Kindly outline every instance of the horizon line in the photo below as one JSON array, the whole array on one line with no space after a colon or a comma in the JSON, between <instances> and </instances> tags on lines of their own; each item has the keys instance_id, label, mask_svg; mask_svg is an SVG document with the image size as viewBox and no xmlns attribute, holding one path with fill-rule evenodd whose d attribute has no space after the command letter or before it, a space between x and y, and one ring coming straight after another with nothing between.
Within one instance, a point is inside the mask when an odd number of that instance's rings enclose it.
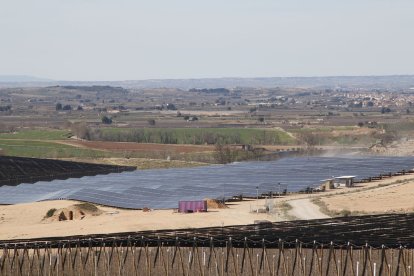
<instances>
[{"instance_id":1,"label":"horizon line","mask_svg":"<svg viewBox=\"0 0 414 276\"><path fill-rule=\"evenodd\" d=\"M374 75L376 74L368 75L312 75L308 76L302 75L292 76L270 76L262 77L258 76L254 77L229 76L223 77L194 77L172 78L156 78L134 79L110 80L78 80L74 79L70 80L61 79L59 80L35 76L36 75L28 75L24 74L20 75L7 74L0 74L0 82L7 83L29 83L36 82L40 83L61 82L122 82L145 81L163 81L186 80L202 80L225 79L271 79L273 78L278 79L311 78L350 78L373 77L407 77L414 76L414 72L413 74L382 74ZM27 78L33 78L33 80L2 80L2 77Z\"/></svg>"}]
</instances>

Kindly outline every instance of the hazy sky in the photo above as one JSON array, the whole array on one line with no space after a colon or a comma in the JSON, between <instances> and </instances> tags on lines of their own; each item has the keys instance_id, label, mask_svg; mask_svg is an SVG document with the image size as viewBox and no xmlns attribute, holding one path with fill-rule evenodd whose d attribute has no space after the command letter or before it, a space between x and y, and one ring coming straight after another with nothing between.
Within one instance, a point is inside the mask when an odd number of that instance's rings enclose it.
<instances>
[{"instance_id":1,"label":"hazy sky","mask_svg":"<svg viewBox=\"0 0 414 276\"><path fill-rule=\"evenodd\" d=\"M155 0L0 0L0 74L24 74L60 80L114 80L164 78L304 76L339 75L367 75L414 74L414 0Z\"/></svg>"}]
</instances>

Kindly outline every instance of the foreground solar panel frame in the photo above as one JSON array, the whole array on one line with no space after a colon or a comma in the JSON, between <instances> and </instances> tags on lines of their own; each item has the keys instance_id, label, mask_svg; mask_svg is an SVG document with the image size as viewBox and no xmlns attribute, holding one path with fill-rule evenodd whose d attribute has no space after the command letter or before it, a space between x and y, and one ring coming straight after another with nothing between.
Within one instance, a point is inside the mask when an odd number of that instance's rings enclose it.
<instances>
[{"instance_id":1,"label":"foreground solar panel frame","mask_svg":"<svg viewBox=\"0 0 414 276\"><path fill-rule=\"evenodd\" d=\"M280 192L285 188L290 192L296 192L309 187L315 187L320 184L320 180L341 175L357 175L357 180L403 170L408 171L414 169L414 157L350 157L291 157L270 161L244 162L225 165L214 165L203 167L179 169L167 169L139 170L131 172L115 173L105 175L91 176L46 182L42 181L32 184L21 184L17 186L0 186L0 204L13 204L48 200L69 199L94 203L109 206L132 209L141 209L145 207L157 209L164 209L177 208L179 200L200 200L206 198L221 199L241 195L255 198L257 192L261 193Z\"/></svg>"}]
</instances>

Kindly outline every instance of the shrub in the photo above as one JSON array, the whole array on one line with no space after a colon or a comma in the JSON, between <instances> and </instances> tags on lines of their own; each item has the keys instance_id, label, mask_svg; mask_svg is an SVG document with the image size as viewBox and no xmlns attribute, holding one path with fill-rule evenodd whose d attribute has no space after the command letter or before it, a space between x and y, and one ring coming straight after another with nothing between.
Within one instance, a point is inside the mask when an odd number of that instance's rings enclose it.
<instances>
[{"instance_id":1,"label":"shrub","mask_svg":"<svg viewBox=\"0 0 414 276\"><path fill-rule=\"evenodd\" d=\"M340 216L347 217L351 215L351 211L349 210L344 209L339 212Z\"/></svg>"},{"instance_id":2,"label":"shrub","mask_svg":"<svg viewBox=\"0 0 414 276\"><path fill-rule=\"evenodd\" d=\"M46 214L46 218L52 217L57 209L56 208L52 208L48 210Z\"/></svg>"},{"instance_id":3,"label":"shrub","mask_svg":"<svg viewBox=\"0 0 414 276\"><path fill-rule=\"evenodd\" d=\"M69 111L67 110L72 110L72 106L70 105L66 105L62 107L62 110Z\"/></svg>"},{"instance_id":4,"label":"shrub","mask_svg":"<svg viewBox=\"0 0 414 276\"><path fill-rule=\"evenodd\" d=\"M292 209L293 207L287 202L283 202L279 204L280 209L285 210L283 211L288 211Z\"/></svg>"},{"instance_id":5,"label":"shrub","mask_svg":"<svg viewBox=\"0 0 414 276\"><path fill-rule=\"evenodd\" d=\"M106 116L103 116L101 120L102 120L102 123L107 124L112 124L112 119Z\"/></svg>"}]
</instances>

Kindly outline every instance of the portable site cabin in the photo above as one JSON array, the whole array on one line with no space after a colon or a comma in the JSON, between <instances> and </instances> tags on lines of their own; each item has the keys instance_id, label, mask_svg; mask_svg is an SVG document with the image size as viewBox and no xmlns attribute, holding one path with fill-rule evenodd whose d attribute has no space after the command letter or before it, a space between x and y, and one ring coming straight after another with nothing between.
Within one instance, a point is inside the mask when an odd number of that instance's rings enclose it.
<instances>
[{"instance_id":1,"label":"portable site cabin","mask_svg":"<svg viewBox=\"0 0 414 276\"><path fill-rule=\"evenodd\" d=\"M179 201L178 211L181 213L185 213L202 212L207 212L207 201L203 200L199 200L197 201Z\"/></svg>"},{"instance_id":2,"label":"portable site cabin","mask_svg":"<svg viewBox=\"0 0 414 276\"><path fill-rule=\"evenodd\" d=\"M353 187L354 185L354 178L357 176L338 176L340 177L335 177L335 186L348 187Z\"/></svg>"},{"instance_id":3,"label":"portable site cabin","mask_svg":"<svg viewBox=\"0 0 414 276\"><path fill-rule=\"evenodd\" d=\"M334 178L329 178L331 179L327 179L321 180L322 184L321 184L320 188L322 191L334 189L335 187L334 182Z\"/></svg>"}]
</instances>

